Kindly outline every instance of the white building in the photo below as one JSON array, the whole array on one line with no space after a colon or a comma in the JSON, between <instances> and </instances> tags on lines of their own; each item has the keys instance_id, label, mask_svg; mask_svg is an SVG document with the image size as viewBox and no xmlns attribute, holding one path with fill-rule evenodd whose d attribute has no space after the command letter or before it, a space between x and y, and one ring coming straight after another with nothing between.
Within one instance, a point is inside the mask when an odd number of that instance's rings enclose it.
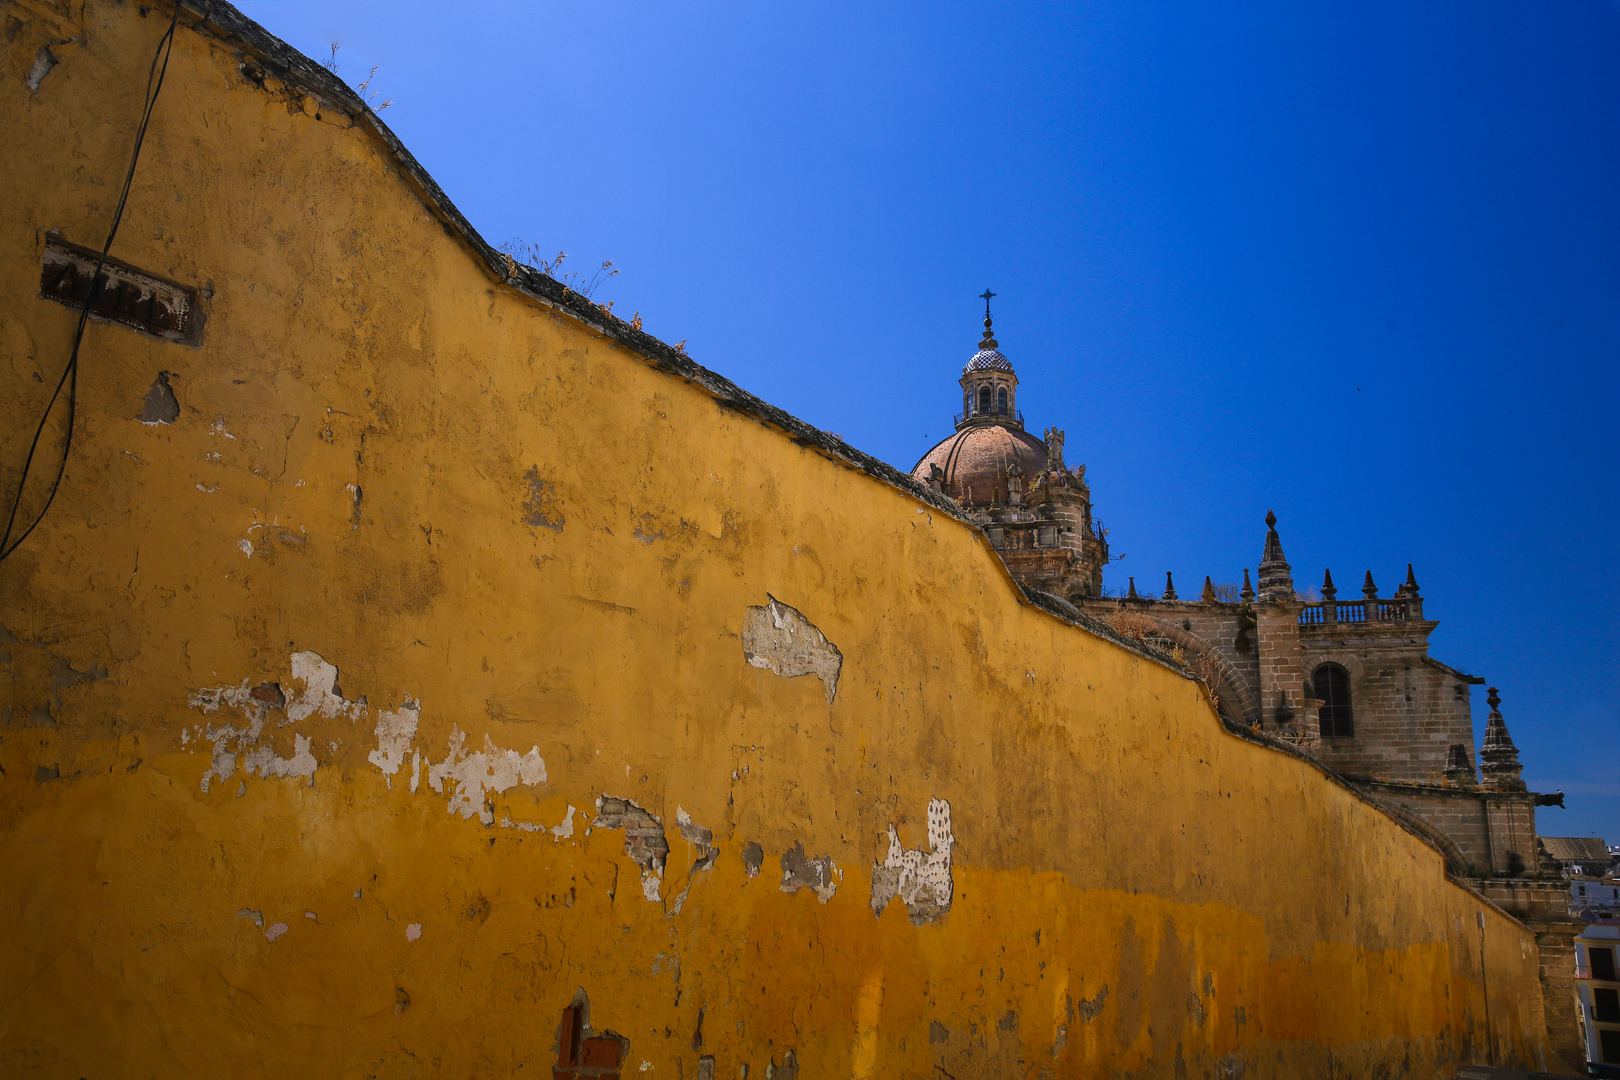
<instances>
[{"instance_id":1,"label":"white building","mask_svg":"<svg viewBox=\"0 0 1620 1080\"><path fill-rule=\"evenodd\" d=\"M1587 1052L1589 1076L1620 1078L1620 969L1620 920L1608 919L1588 926L1575 940L1576 958L1576 989Z\"/></svg>"}]
</instances>

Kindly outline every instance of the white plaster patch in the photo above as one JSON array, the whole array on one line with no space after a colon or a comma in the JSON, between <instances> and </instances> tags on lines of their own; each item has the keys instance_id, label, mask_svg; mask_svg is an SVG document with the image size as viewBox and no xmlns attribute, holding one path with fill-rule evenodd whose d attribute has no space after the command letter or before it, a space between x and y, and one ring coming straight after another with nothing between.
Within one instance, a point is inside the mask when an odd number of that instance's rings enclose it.
<instances>
[{"instance_id":1,"label":"white plaster patch","mask_svg":"<svg viewBox=\"0 0 1620 1080\"><path fill-rule=\"evenodd\" d=\"M247 752L244 759L245 770L250 776L256 773L262 778L285 776L301 776L309 779L311 783L318 764L310 750L311 740L302 734L294 736L295 750L292 758L284 758L277 755L271 747L259 746Z\"/></svg>"},{"instance_id":2,"label":"white plaster patch","mask_svg":"<svg viewBox=\"0 0 1620 1080\"><path fill-rule=\"evenodd\" d=\"M449 799L449 812L469 818L476 815L485 826L494 823L493 813L485 803L485 791L499 793L519 784L533 785L547 781L545 765L536 745L525 755L495 747L486 732L483 749L469 754L465 752L466 735L454 725L449 738L448 755L443 762L429 765L428 781L436 792L444 793L446 779L454 783Z\"/></svg>"},{"instance_id":3,"label":"white plaster patch","mask_svg":"<svg viewBox=\"0 0 1620 1080\"><path fill-rule=\"evenodd\" d=\"M240 685L199 689L188 695L188 705L210 715L228 707L241 715L243 724L208 725L196 733L212 745L212 759L201 780L201 790L208 793L213 780L229 779L241 764L249 777L303 777L311 783L320 763L313 754L311 738L296 733L291 757L279 756L273 747L261 741L270 711L285 708L281 726L293 724L314 714L360 719L366 712L366 702L347 702L336 688L338 670L315 653L306 651L293 654L290 660L293 679L303 682L303 689L288 697L277 684L265 683L255 690L245 678ZM188 745L191 733L182 732L182 745Z\"/></svg>"},{"instance_id":4,"label":"white plaster patch","mask_svg":"<svg viewBox=\"0 0 1620 1080\"><path fill-rule=\"evenodd\" d=\"M560 824L550 830L552 836L558 840L564 839L574 835L574 817L577 809L571 804L567 806L566 816Z\"/></svg>"},{"instance_id":5,"label":"white plaster patch","mask_svg":"<svg viewBox=\"0 0 1620 1080\"><path fill-rule=\"evenodd\" d=\"M516 828L521 831L533 833L544 831L544 826L537 823L525 821L515 821L509 817L503 817L500 823L502 828Z\"/></svg>"},{"instance_id":6,"label":"white plaster patch","mask_svg":"<svg viewBox=\"0 0 1620 1080\"><path fill-rule=\"evenodd\" d=\"M841 651L799 611L767 594L767 606L750 606L746 609L741 636L745 659L750 666L773 671L786 679L812 674L823 681L826 701L831 705L836 695L842 662Z\"/></svg>"},{"instance_id":7,"label":"white plaster patch","mask_svg":"<svg viewBox=\"0 0 1620 1080\"><path fill-rule=\"evenodd\" d=\"M421 709L420 702L406 695L398 711L380 713L375 731L378 741L378 749L369 753L368 760L382 770L390 789L393 775L398 773L417 730ZM411 790L414 794L416 786L413 782Z\"/></svg>"},{"instance_id":8,"label":"white plaster patch","mask_svg":"<svg viewBox=\"0 0 1620 1080\"><path fill-rule=\"evenodd\" d=\"M949 802L935 798L928 805L928 843L931 850L903 849L895 826L891 823L888 828L889 846L885 859L873 867L871 906L875 915L880 915L889 902L897 896L905 903L912 922L917 925L936 919L950 909L954 890L951 868L954 839Z\"/></svg>"},{"instance_id":9,"label":"white plaster patch","mask_svg":"<svg viewBox=\"0 0 1620 1080\"><path fill-rule=\"evenodd\" d=\"M422 924L418 923L412 923L407 926L405 933L407 940L413 942L419 939L422 934Z\"/></svg>"},{"instance_id":10,"label":"white plaster patch","mask_svg":"<svg viewBox=\"0 0 1620 1080\"><path fill-rule=\"evenodd\" d=\"M253 545L249 539L243 538L237 542L238 548L250 559L253 554Z\"/></svg>"},{"instance_id":11,"label":"white plaster patch","mask_svg":"<svg viewBox=\"0 0 1620 1080\"><path fill-rule=\"evenodd\" d=\"M409 790L413 795L417 792L419 784L421 772L421 755L419 751L413 750L412 755L412 774L409 786Z\"/></svg>"},{"instance_id":12,"label":"white plaster patch","mask_svg":"<svg viewBox=\"0 0 1620 1080\"><path fill-rule=\"evenodd\" d=\"M246 678L239 687L222 687L203 689L192 692L187 699L189 705L206 713L216 713L224 704L239 708L244 708L252 704L251 691Z\"/></svg>"},{"instance_id":13,"label":"white plaster patch","mask_svg":"<svg viewBox=\"0 0 1620 1080\"><path fill-rule=\"evenodd\" d=\"M237 913L238 917L250 919L259 927L263 928L263 921L262 914L255 909L241 908Z\"/></svg>"},{"instance_id":14,"label":"white plaster patch","mask_svg":"<svg viewBox=\"0 0 1620 1080\"><path fill-rule=\"evenodd\" d=\"M262 731L264 719L261 710L256 709L247 724L242 727L226 725L216 728L211 724L202 731L202 738L213 746L212 759L201 780L201 792L208 793L213 779L227 780L235 771L237 766L237 754L249 744L256 743Z\"/></svg>"},{"instance_id":15,"label":"white plaster patch","mask_svg":"<svg viewBox=\"0 0 1620 1080\"><path fill-rule=\"evenodd\" d=\"M345 716L352 720L360 720L365 714L367 707L364 697L354 702L344 699L337 687L338 669L315 652L303 651L291 655L292 677L305 683L303 691L288 697L284 724L294 724L315 713L328 717Z\"/></svg>"},{"instance_id":16,"label":"white plaster patch","mask_svg":"<svg viewBox=\"0 0 1620 1080\"><path fill-rule=\"evenodd\" d=\"M267 940L272 942L287 932L289 928L287 924L283 922L278 922L265 929L265 936Z\"/></svg>"}]
</instances>

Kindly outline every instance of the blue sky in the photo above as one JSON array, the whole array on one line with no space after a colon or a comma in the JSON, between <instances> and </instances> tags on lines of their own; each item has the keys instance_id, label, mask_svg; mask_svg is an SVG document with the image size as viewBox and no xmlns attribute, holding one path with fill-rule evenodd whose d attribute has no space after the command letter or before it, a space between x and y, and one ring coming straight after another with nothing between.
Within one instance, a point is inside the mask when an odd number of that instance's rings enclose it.
<instances>
[{"instance_id":1,"label":"blue sky","mask_svg":"<svg viewBox=\"0 0 1620 1080\"><path fill-rule=\"evenodd\" d=\"M1021 377L1020 404L1031 428L1065 427L1069 462L1084 464L1116 555L1107 584L1234 581L1260 558L1266 510L1274 508L1297 582L1315 585L1326 566L1349 593L1369 568L1387 595L1413 561L1436 630L1432 654L1497 685L1532 788L1567 791L1569 810L1540 810L1543 834L1620 836L1620 720L1616 392L1620 387L1620 5L1613 0L1321 3L999 3L486 2L471 8L390 0L238 0L243 11L318 60L338 41L340 74L395 102L383 116L491 243L519 237L584 269L611 258L622 272L596 295L751 391L905 469L950 429L959 370L978 340L981 290L996 290L996 335Z\"/></svg>"}]
</instances>

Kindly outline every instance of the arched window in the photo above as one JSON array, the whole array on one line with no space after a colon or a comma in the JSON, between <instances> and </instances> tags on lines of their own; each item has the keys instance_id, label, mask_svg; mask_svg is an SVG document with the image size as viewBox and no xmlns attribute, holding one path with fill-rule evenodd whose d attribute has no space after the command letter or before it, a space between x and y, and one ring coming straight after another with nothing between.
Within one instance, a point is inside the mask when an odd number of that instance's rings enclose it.
<instances>
[{"instance_id":1,"label":"arched window","mask_svg":"<svg viewBox=\"0 0 1620 1080\"><path fill-rule=\"evenodd\" d=\"M997 393L997 414L1004 416L1008 414L1008 393L1006 388L1000 388Z\"/></svg>"},{"instance_id":2,"label":"arched window","mask_svg":"<svg viewBox=\"0 0 1620 1080\"><path fill-rule=\"evenodd\" d=\"M1323 701L1320 711L1320 734L1325 737L1349 737L1354 735L1349 672L1343 667L1334 663L1325 663L1316 668L1313 674L1314 696Z\"/></svg>"},{"instance_id":3,"label":"arched window","mask_svg":"<svg viewBox=\"0 0 1620 1080\"><path fill-rule=\"evenodd\" d=\"M978 412L982 414L988 414L991 410L991 388L986 384L979 389L979 403Z\"/></svg>"},{"instance_id":4,"label":"arched window","mask_svg":"<svg viewBox=\"0 0 1620 1080\"><path fill-rule=\"evenodd\" d=\"M973 411L974 398L973 391L971 389L964 391L964 415L971 415Z\"/></svg>"}]
</instances>

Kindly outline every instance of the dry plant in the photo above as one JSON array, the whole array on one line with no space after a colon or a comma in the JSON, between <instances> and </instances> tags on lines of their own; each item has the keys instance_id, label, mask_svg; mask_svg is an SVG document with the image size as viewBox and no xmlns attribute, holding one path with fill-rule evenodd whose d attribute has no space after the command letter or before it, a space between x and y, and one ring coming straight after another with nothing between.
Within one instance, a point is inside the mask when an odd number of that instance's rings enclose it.
<instances>
[{"instance_id":1,"label":"dry plant","mask_svg":"<svg viewBox=\"0 0 1620 1080\"><path fill-rule=\"evenodd\" d=\"M1214 658L1211 654L1204 653L1194 657L1191 667L1197 677L1213 692L1218 684L1219 670Z\"/></svg>"},{"instance_id":2,"label":"dry plant","mask_svg":"<svg viewBox=\"0 0 1620 1080\"><path fill-rule=\"evenodd\" d=\"M1163 628L1153 618L1128 610L1121 610L1102 615L1102 621L1117 633L1130 640L1156 648L1161 647L1156 643L1164 638Z\"/></svg>"},{"instance_id":3,"label":"dry plant","mask_svg":"<svg viewBox=\"0 0 1620 1080\"><path fill-rule=\"evenodd\" d=\"M539 245L528 243L516 237L502 244L498 250L518 262L535 269L589 300L597 289L609 279L619 274L611 259L604 261L597 270L588 277L585 271L560 272L560 267L568 256L566 252L560 250L554 258L545 258ZM597 305L610 312L613 301L605 305Z\"/></svg>"},{"instance_id":4,"label":"dry plant","mask_svg":"<svg viewBox=\"0 0 1620 1080\"><path fill-rule=\"evenodd\" d=\"M365 105L372 108L377 113L393 105L393 100L385 100L380 106L372 104L379 91L368 91L378 69L378 65L373 65L366 79L354 87L355 91ZM341 44L335 41L330 43L331 56L321 64L335 75L339 74L339 66L336 58Z\"/></svg>"},{"instance_id":5,"label":"dry plant","mask_svg":"<svg viewBox=\"0 0 1620 1080\"><path fill-rule=\"evenodd\" d=\"M1191 652L1168 637L1163 626L1151 617L1130 610L1120 610L1102 616L1102 621L1122 637L1168 655L1170 659L1190 672L1213 692L1219 684L1219 668L1215 657L1209 653Z\"/></svg>"},{"instance_id":6,"label":"dry plant","mask_svg":"<svg viewBox=\"0 0 1620 1080\"><path fill-rule=\"evenodd\" d=\"M368 96L368 89L372 82L378 69L378 65L373 65L366 79L355 87L357 93L368 107L372 107L374 111L379 112L389 107L394 103L391 99L385 100L382 104L373 106L372 103L380 91L371 91Z\"/></svg>"},{"instance_id":7,"label":"dry plant","mask_svg":"<svg viewBox=\"0 0 1620 1080\"><path fill-rule=\"evenodd\" d=\"M1231 582L1212 583L1201 596L1200 600L1227 603L1241 603L1241 590L1238 584Z\"/></svg>"},{"instance_id":8,"label":"dry plant","mask_svg":"<svg viewBox=\"0 0 1620 1080\"><path fill-rule=\"evenodd\" d=\"M1310 728L1309 724L1290 722L1282 727L1274 730L1270 734L1279 740L1301 749L1313 749L1319 746L1320 740L1319 734Z\"/></svg>"}]
</instances>

